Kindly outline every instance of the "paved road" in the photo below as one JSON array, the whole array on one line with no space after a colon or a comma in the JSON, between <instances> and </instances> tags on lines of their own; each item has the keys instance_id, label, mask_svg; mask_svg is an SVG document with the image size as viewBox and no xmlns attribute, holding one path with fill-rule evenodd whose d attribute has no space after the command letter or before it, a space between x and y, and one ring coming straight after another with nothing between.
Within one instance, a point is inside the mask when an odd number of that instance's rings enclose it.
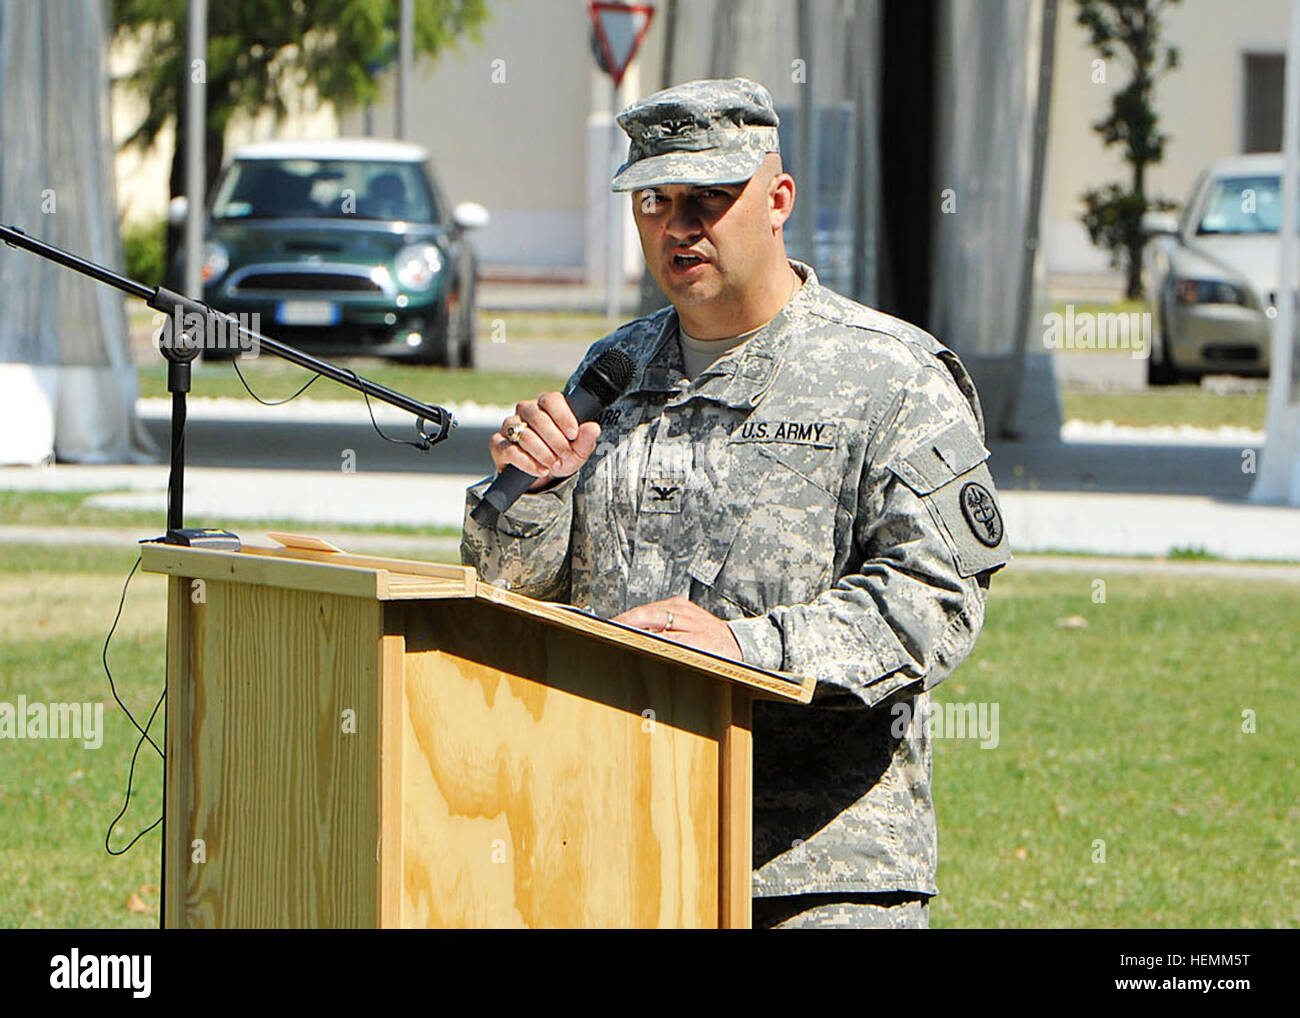
<instances>
[{"instance_id":1,"label":"paved road","mask_svg":"<svg viewBox=\"0 0 1300 1018\"><path fill-rule=\"evenodd\" d=\"M460 474L484 475L492 470L487 441L494 427L460 426L447 440L427 453L383 441L369 424L288 421L272 424L244 421L190 419L187 428L187 466L277 470L339 470L344 450L354 450L354 468L364 472ZM146 418L143 425L160 449L170 448L169 423L159 418ZM414 440L413 425L382 422L381 429L392 438Z\"/></svg>"},{"instance_id":2,"label":"paved road","mask_svg":"<svg viewBox=\"0 0 1300 1018\"><path fill-rule=\"evenodd\" d=\"M1029 490L1199 495L1235 499L1246 497L1255 476L1243 471L1243 448L1231 445L1049 442L995 443L990 461L996 482L1005 490ZM187 462L194 466L280 470L339 470L343 450L354 449L357 468L368 471L483 475L492 469L486 446L494 427L469 424L458 428L447 441L427 454L381 440L369 425L287 420L279 423L192 419L187 430ZM167 421L157 417L144 420L145 426L161 450L169 446ZM410 425L386 422L381 425L388 435L405 440L414 436Z\"/></svg>"},{"instance_id":3,"label":"paved road","mask_svg":"<svg viewBox=\"0 0 1300 1018\"><path fill-rule=\"evenodd\" d=\"M1142 493L1156 495L1201 495L1238 500L1247 497L1256 475L1243 471L1245 449L1258 446L1219 444L1166 444L1110 442L1101 443L1035 441L992 444L990 466L1000 490L1034 490L1072 492Z\"/></svg>"},{"instance_id":4,"label":"paved road","mask_svg":"<svg viewBox=\"0 0 1300 1018\"><path fill-rule=\"evenodd\" d=\"M590 344L588 339L569 340L531 339L498 343L493 343L480 337L476 345L476 366L483 371L522 371L555 374L567 377L579 364Z\"/></svg>"}]
</instances>

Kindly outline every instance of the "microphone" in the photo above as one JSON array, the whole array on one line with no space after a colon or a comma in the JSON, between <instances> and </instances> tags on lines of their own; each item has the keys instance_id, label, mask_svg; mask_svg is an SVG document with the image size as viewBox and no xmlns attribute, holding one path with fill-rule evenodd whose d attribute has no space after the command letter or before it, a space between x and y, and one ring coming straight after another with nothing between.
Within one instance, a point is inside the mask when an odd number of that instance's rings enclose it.
<instances>
[{"instance_id":1,"label":"microphone","mask_svg":"<svg viewBox=\"0 0 1300 1018\"><path fill-rule=\"evenodd\" d=\"M579 424L594 420L627 389L634 371L633 361L623 351L611 349L603 353L583 374L576 384L564 395ZM500 513L508 510L538 478L509 463L487 489L480 503L470 514L475 523L495 527Z\"/></svg>"}]
</instances>

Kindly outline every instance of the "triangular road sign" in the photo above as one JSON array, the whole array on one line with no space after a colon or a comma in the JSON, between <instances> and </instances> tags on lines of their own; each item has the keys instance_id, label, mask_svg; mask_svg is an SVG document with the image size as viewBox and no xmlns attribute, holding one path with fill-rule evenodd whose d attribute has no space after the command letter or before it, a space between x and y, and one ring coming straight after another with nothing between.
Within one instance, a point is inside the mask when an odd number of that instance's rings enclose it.
<instances>
[{"instance_id":1,"label":"triangular road sign","mask_svg":"<svg viewBox=\"0 0 1300 1018\"><path fill-rule=\"evenodd\" d=\"M636 54L648 29L654 13L653 5L616 2L591 2L589 8L593 29L598 63L602 69L613 77L615 86L620 85L627 68Z\"/></svg>"}]
</instances>

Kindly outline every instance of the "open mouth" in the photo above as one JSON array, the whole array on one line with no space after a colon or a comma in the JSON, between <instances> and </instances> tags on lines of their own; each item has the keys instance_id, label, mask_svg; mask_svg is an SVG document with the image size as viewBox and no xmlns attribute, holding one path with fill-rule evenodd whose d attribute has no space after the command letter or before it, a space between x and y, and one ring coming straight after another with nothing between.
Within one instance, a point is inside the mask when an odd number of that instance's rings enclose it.
<instances>
[{"instance_id":1,"label":"open mouth","mask_svg":"<svg viewBox=\"0 0 1300 1018\"><path fill-rule=\"evenodd\" d=\"M672 259L673 267L682 268L689 268L695 265L702 264L705 260L696 255L684 254L675 254Z\"/></svg>"}]
</instances>

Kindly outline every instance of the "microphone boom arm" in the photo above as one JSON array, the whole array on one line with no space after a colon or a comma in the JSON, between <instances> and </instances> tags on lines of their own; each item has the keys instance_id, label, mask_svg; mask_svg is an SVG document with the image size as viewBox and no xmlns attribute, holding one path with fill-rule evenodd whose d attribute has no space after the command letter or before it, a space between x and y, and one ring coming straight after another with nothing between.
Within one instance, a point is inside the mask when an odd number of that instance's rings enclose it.
<instances>
[{"instance_id":1,"label":"microphone boom arm","mask_svg":"<svg viewBox=\"0 0 1300 1018\"><path fill-rule=\"evenodd\" d=\"M438 432L426 436L431 445L446 439L455 426L453 415L444 408L426 404L296 349L241 325L237 318L201 302L161 287L152 288L62 250L32 238L20 230L0 224L0 239L12 247L19 247L118 289L127 294L144 300L150 308L172 315L179 306L182 314L201 314L208 321L222 321L227 327L238 330L238 335L254 340L264 349L288 361L410 413L420 419L436 423Z\"/></svg>"},{"instance_id":2,"label":"microphone boom arm","mask_svg":"<svg viewBox=\"0 0 1300 1018\"><path fill-rule=\"evenodd\" d=\"M0 240L10 246L25 250L143 300L151 308L165 313L176 322L182 322L194 315L200 316L205 334L209 326L219 323L242 338L257 342L257 350L266 350L281 358L416 416L416 427L426 449L445 440L458 423L447 409L421 402L244 326L236 317L161 286L153 288L31 237L21 230L0 224ZM168 510L168 540L183 530L182 513L186 394L190 389L190 363L203 349L202 337L197 339L182 330L173 330L168 343L160 343L161 351L169 363L168 388L172 395L172 445L170 463Z\"/></svg>"}]
</instances>

